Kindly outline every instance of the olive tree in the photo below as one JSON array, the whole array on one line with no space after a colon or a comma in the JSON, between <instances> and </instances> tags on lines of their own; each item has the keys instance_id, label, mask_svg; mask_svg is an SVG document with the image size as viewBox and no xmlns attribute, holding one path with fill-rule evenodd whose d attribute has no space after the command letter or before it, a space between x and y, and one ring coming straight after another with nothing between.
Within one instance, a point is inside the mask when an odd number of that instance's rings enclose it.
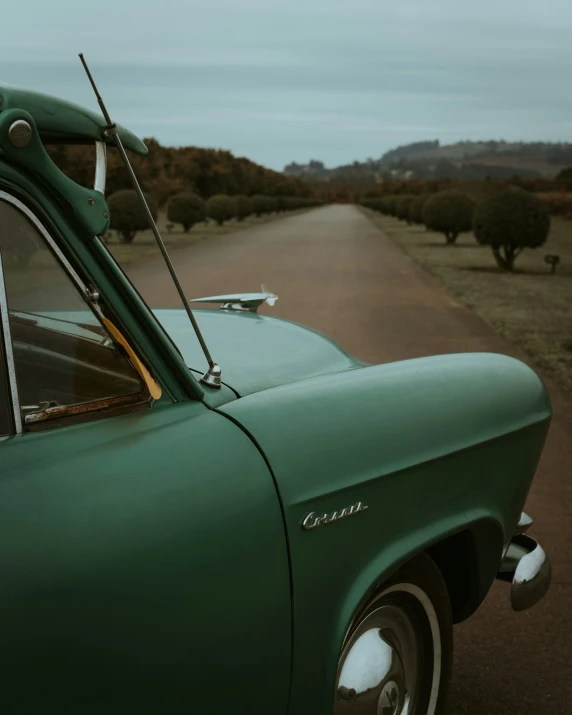
<instances>
[{"instance_id":1,"label":"olive tree","mask_svg":"<svg viewBox=\"0 0 572 715\"><path fill-rule=\"evenodd\" d=\"M266 213L268 204L267 203L267 197L260 194L258 194L251 197L252 207L253 212L259 217L264 213Z\"/></svg>"},{"instance_id":2,"label":"olive tree","mask_svg":"<svg viewBox=\"0 0 572 715\"><path fill-rule=\"evenodd\" d=\"M243 221L247 217L253 213L252 202L250 198L244 195L240 195L235 197L236 210L236 214L238 221Z\"/></svg>"},{"instance_id":3,"label":"olive tree","mask_svg":"<svg viewBox=\"0 0 572 715\"><path fill-rule=\"evenodd\" d=\"M396 204L400 197L395 195L390 195L382 198L382 213L391 216L395 216L396 208Z\"/></svg>"},{"instance_id":4,"label":"olive tree","mask_svg":"<svg viewBox=\"0 0 572 715\"><path fill-rule=\"evenodd\" d=\"M117 231L123 243L130 243L133 241L137 231L145 230L149 227L147 217L139 198L137 194L134 190L124 189L111 194L107 199L107 203L110 213L110 227ZM157 204L150 196L146 195L145 197L151 213L155 221L157 218Z\"/></svg>"},{"instance_id":5,"label":"olive tree","mask_svg":"<svg viewBox=\"0 0 572 715\"><path fill-rule=\"evenodd\" d=\"M409 222L417 224L423 224L423 208L429 197L429 194L421 194L414 197L414 198L409 205Z\"/></svg>"},{"instance_id":6,"label":"olive tree","mask_svg":"<svg viewBox=\"0 0 572 715\"><path fill-rule=\"evenodd\" d=\"M474 218L473 227L475 237L480 244L490 246L498 266L503 270L513 271L515 258L526 248L537 248L546 242L550 228L550 217L546 205L534 194L518 188L508 188L482 201L477 207Z\"/></svg>"},{"instance_id":7,"label":"olive tree","mask_svg":"<svg viewBox=\"0 0 572 715\"><path fill-rule=\"evenodd\" d=\"M265 213L269 214L278 211L279 206L278 201L276 197L271 197L267 196L265 199Z\"/></svg>"},{"instance_id":8,"label":"olive tree","mask_svg":"<svg viewBox=\"0 0 572 715\"><path fill-rule=\"evenodd\" d=\"M382 199L373 197L369 197L361 200L360 203L365 207L378 212L382 212L383 208L383 203Z\"/></svg>"},{"instance_id":9,"label":"olive tree","mask_svg":"<svg viewBox=\"0 0 572 715\"><path fill-rule=\"evenodd\" d=\"M407 223L410 223L409 214L409 208L411 204L415 197L411 195L402 195L397 197L397 199L395 202L395 215L398 219L407 221Z\"/></svg>"},{"instance_id":10,"label":"olive tree","mask_svg":"<svg viewBox=\"0 0 572 715\"><path fill-rule=\"evenodd\" d=\"M422 215L423 221L429 230L445 234L447 244L454 244L459 234L471 230L473 223L473 218L475 203L471 197L458 190L452 189L437 192L428 199L424 205Z\"/></svg>"},{"instance_id":11,"label":"olive tree","mask_svg":"<svg viewBox=\"0 0 572 715\"><path fill-rule=\"evenodd\" d=\"M310 202L310 199L302 198L294 196L287 196L286 199L286 211L291 211L299 209L306 204L303 202Z\"/></svg>"},{"instance_id":12,"label":"olive tree","mask_svg":"<svg viewBox=\"0 0 572 715\"><path fill-rule=\"evenodd\" d=\"M172 196L167 203L167 219L172 222L182 224L184 233L188 232L194 224L204 221L206 213L205 203L200 197L193 193L189 192L181 192Z\"/></svg>"},{"instance_id":13,"label":"olive tree","mask_svg":"<svg viewBox=\"0 0 572 715\"><path fill-rule=\"evenodd\" d=\"M229 220L236 215L236 202L232 197L221 194L210 197L207 203L207 212L209 217L216 221L219 226L223 225L225 221Z\"/></svg>"}]
</instances>

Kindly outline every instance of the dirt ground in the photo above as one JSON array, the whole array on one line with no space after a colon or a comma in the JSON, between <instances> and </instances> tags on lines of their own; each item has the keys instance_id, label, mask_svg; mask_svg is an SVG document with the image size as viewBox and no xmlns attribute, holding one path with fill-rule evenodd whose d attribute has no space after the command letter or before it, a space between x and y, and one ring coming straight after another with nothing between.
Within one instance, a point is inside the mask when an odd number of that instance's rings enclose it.
<instances>
[{"instance_id":1,"label":"dirt ground","mask_svg":"<svg viewBox=\"0 0 572 715\"><path fill-rule=\"evenodd\" d=\"M355 206L331 206L194 244L176 253L176 264L184 287L190 297L259 289L262 282L280 297L274 308L263 307L263 312L302 322L329 335L357 357L373 362L384 362L433 354L466 351L497 351L532 362L528 356L497 334L479 316L462 305L370 222ZM540 371L551 393L555 417L526 509L535 519L534 534L553 558L554 580L547 598L534 608L521 614L512 613L506 584L495 584L477 615L456 628L455 661L448 715L570 715L572 698L572 588L570 554L572 503L572 399L548 376ZM168 275L156 259L127 266L127 272L152 306L179 305Z\"/></svg>"}]
</instances>

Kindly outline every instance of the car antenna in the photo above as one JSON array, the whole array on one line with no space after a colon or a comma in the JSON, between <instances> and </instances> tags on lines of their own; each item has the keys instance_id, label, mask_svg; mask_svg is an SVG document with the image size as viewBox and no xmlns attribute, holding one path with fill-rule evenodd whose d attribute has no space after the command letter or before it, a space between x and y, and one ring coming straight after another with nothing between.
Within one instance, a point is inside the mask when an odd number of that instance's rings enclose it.
<instances>
[{"instance_id":1,"label":"car antenna","mask_svg":"<svg viewBox=\"0 0 572 715\"><path fill-rule=\"evenodd\" d=\"M218 364L214 362L212 358L179 280L162 238L137 179L117 130L117 126L111 119L85 60L83 53L78 54L96 96L99 105L107 125L104 131L107 136L112 136L127 170L136 193L142 205L147 219L184 306L208 363L208 370L200 380L201 384L216 389L221 387L221 369Z\"/></svg>"}]
</instances>

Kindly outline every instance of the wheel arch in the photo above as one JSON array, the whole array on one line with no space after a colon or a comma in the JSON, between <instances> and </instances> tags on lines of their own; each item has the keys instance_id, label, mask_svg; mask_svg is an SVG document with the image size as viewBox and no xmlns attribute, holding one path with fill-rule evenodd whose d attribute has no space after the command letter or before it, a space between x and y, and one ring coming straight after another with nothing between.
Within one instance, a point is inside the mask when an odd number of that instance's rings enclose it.
<instances>
[{"instance_id":1,"label":"wheel arch","mask_svg":"<svg viewBox=\"0 0 572 715\"><path fill-rule=\"evenodd\" d=\"M454 623L458 623L470 617L478 608L484 599L496 576L499 563L498 559L491 560L483 550L487 547L476 537L474 528L466 528L445 537L429 546L425 551L432 559L440 571L448 591ZM482 532L493 528L491 523L487 525L479 524L477 528L483 538ZM495 540L494 533L488 533L486 541Z\"/></svg>"},{"instance_id":2,"label":"wheel arch","mask_svg":"<svg viewBox=\"0 0 572 715\"><path fill-rule=\"evenodd\" d=\"M421 554L426 554L433 560L441 573L449 595L454 623L459 623L472 615L483 601L496 577L503 548L503 528L500 522L491 516L487 516L463 525L423 542L419 541L416 547L408 550L403 550L400 558L395 559L391 564L370 564L370 571L378 567L377 576L370 581L360 597L353 591L353 607L349 608L351 596L346 601L344 611L351 617L344 619L344 630L341 645L345 642L354 624L364 610L382 589L385 582L398 570Z\"/></svg>"}]
</instances>

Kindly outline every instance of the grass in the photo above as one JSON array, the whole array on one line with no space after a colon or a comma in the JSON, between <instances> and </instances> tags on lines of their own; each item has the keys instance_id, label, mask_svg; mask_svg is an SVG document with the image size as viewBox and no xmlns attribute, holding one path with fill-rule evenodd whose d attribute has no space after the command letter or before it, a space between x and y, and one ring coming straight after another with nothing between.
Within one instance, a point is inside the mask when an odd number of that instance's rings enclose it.
<instances>
[{"instance_id":1,"label":"grass","mask_svg":"<svg viewBox=\"0 0 572 715\"><path fill-rule=\"evenodd\" d=\"M442 235L426 231L424 227L407 225L395 219L367 210L367 215L406 253L431 274L462 303L475 311L499 333L521 347L532 357L536 364L557 379L568 392L572 393L572 222L553 217L550 234L546 245L534 250L526 250L517 258L514 274L501 272L497 267L490 248L478 245L472 234L463 234L457 240L457 245L448 248ZM555 275L551 275L550 268L544 261L545 254L559 254L560 262Z\"/></svg>"}]
</instances>

